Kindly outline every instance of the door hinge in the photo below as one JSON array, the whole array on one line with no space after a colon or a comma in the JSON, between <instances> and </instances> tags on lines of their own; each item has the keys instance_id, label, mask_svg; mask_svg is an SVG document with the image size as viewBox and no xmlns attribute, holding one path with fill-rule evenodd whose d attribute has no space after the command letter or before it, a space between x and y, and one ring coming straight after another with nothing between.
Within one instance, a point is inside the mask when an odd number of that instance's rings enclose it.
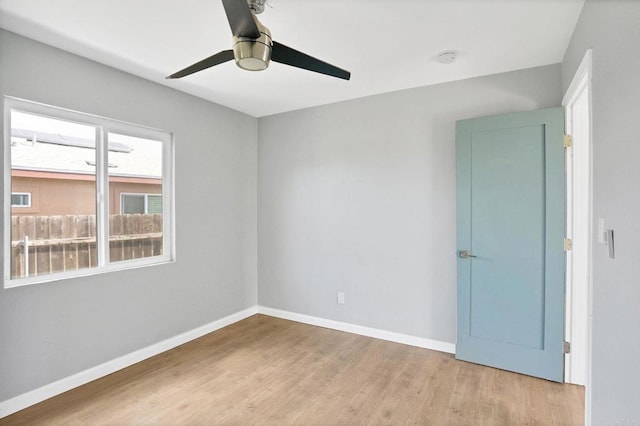
<instances>
[{"instance_id":1,"label":"door hinge","mask_svg":"<svg viewBox=\"0 0 640 426\"><path fill-rule=\"evenodd\" d=\"M563 346L563 350L565 354L569 354L571 351L571 346L570 342L564 341Z\"/></svg>"},{"instance_id":2,"label":"door hinge","mask_svg":"<svg viewBox=\"0 0 640 426\"><path fill-rule=\"evenodd\" d=\"M573 143L573 140L571 135L565 134L563 140L563 147L566 148L571 147Z\"/></svg>"},{"instance_id":3,"label":"door hinge","mask_svg":"<svg viewBox=\"0 0 640 426\"><path fill-rule=\"evenodd\" d=\"M564 241L564 251L568 251L572 250L572 240L568 238L565 238Z\"/></svg>"}]
</instances>

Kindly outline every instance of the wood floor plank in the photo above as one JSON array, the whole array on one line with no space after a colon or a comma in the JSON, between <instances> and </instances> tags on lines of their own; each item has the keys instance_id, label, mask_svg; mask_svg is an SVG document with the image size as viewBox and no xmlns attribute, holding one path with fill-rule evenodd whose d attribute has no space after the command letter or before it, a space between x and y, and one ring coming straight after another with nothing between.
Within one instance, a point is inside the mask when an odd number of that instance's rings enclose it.
<instances>
[{"instance_id":1,"label":"wood floor plank","mask_svg":"<svg viewBox=\"0 0 640 426\"><path fill-rule=\"evenodd\" d=\"M584 388L556 383L455 360L452 355L260 315L256 315L196 340L58 396L0 420L0 425L364 425L579 425L584 423Z\"/></svg>"}]
</instances>

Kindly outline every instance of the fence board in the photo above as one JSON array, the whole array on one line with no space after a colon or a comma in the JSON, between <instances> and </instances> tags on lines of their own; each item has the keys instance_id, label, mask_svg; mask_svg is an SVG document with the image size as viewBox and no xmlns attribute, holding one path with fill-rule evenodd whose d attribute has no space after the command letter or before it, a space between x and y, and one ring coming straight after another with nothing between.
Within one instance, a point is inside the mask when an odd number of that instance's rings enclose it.
<instances>
[{"instance_id":1,"label":"fence board","mask_svg":"<svg viewBox=\"0 0 640 426\"><path fill-rule=\"evenodd\" d=\"M11 270L12 277L23 277L26 271L24 260L24 237L29 236L29 276L41 275L64 270L74 270L91 267L97 265L96 236L96 222L95 215L58 215L56 216L13 216L11 226ZM162 214L151 215L111 215L109 219L110 243L109 261L117 261L158 255L162 255Z\"/></svg>"},{"instance_id":2,"label":"fence board","mask_svg":"<svg viewBox=\"0 0 640 426\"><path fill-rule=\"evenodd\" d=\"M12 247L11 252L12 256L11 261L11 271L17 276L24 276L24 256L22 255L23 251L22 247Z\"/></svg>"},{"instance_id":3,"label":"fence board","mask_svg":"<svg viewBox=\"0 0 640 426\"><path fill-rule=\"evenodd\" d=\"M112 262L123 260L124 259L123 240L115 240L110 242L109 247L110 252L109 257ZM123 233L123 215L110 215L110 225L109 227L110 237L115 236L121 236Z\"/></svg>"},{"instance_id":4,"label":"fence board","mask_svg":"<svg viewBox=\"0 0 640 426\"><path fill-rule=\"evenodd\" d=\"M88 215L79 215L77 216L76 217L76 232L78 237L88 237L90 236L89 229L89 219Z\"/></svg>"},{"instance_id":5,"label":"fence board","mask_svg":"<svg viewBox=\"0 0 640 426\"><path fill-rule=\"evenodd\" d=\"M21 240L25 237L21 234L20 230L20 226L19 217L17 216L12 216L11 225L11 237L12 241L17 240Z\"/></svg>"},{"instance_id":6,"label":"fence board","mask_svg":"<svg viewBox=\"0 0 640 426\"><path fill-rule=\"evenodd\" d=\"M152 215L154 225L154 229L156 232L163 233L163 220L161 214ZM153 254L154 256L163 254L163 238L161 237L154 240L154 249Z\"/></svg>"},{"instance_id":7,"label":"fence board","mask_svg":"<svg viewBox=\"0 0 640 426\"><path fill-rule=\"evenodd\" d=\"M78 244L77 247L78 252L77 265L77 269L81 269L88 268L90 264L89 259L90 251L89 253L90 247L88 243Z\"/></svg>"},{"instance_id":8,"label":"fence board","mask_svg":"<svg viewBox=\"0 0 640 426\"><path fill-rule=\"evenodd\" d=\"M48 238L55 239L64 238L63 220L63 216L56 215L49 217L49 229Z\"/></svg>"},{"instance_id":9,"label":"fence board","mask_svg":"<svg viewBox=\"0 0 640 426\"><path fill-rule=\"evenodd\" d=\"M132 234L137 233L138 225L137 227L138 222L134 215L125 215L123 218L123 234ZM132 241L126 241L123 245L124 256L123 256L125 260L133 259L137 257L136 254L136 244ZM137 216L138 218L141 216Z\"/></svg>"},{"instance_id":10,"label":"fence board","mask_svg":"<svg viewBox=\"0 0 640 426\"><path fill-rule=\"evenodd\" d=\"M33 240L41 239L45 239L45 240L49 238L49 233L50 227L49 229L50 216L35 216L35 234Z\"/></svg>"},{"instance_id":11,"label":"fence board","mask_svg":"<svg viewBox=\"0 0 640 426\"><path fill-rule=\"evenodd\" d=\"M64 215L64 238L73 238L77 237L77 227L76 222L78 217L74 215Z\"/></svg>"},{"instance_id":12,"label":"fence board","mask_svg":"<svg viewBox=\"0 0 640 426\"><path fill-rule=\"evenodd\" d=\"M19 231L20 239L23 239L25 235L29 236L32 240L36 238L36 218L32 216L25 216L19 218Z\"/></svg>"},{"instance_id":13,"label":"fence board","mask_svg":"<svg viewBox=\"0 0 640 426\"><path fill-rule=\"evenodd\" d=\"M78 244L70 244L68 245L64 245L64 270L74 270L78 269Z\"/></svg>"},{"instance_id":14,"label":"fence board","mask_svg":"<svg viewBox=\"0 0 640 426\"><path fill-rule=\"evenodd\" d=\"M89 236L91 236L95 237L96 235L96 216L94 215L90 215L88 216L89 222Z\"/></svg>"},{"instance_id":15,"label":"fence board","mask_svg":"<svg viewBox=\"0 0 640 426\"><path fill-rule=\"evenodd\" d=\"M78 244L69 244L64 246L64 270L74 270L78 269ZM76 215L64 215L64 237L71 239L77 238Z\"/></svg>"},{"instance_id":16,"label":"fence board","mask_svg":"<svg viewBox=\"0 0 640 426\"><path fill-rule=\"evenodd\" d=\"M89 263L90 267L92 267L97 266L98 262L97 260L97 256L96 243L89 243Z\"/></svg>"},{"instance_id":17,"label":"fence board","mask_svg":"<svg viewBox=\"0 0 640 426\"><path fill-rule=\"evenodd\" d=\"M50 272L58 272L64 270L64 249L65 245L57 243L55 244L50 244L50 257L49 261L50 265ZM53 240L54 239L58 240L63 238L64 236L63 222L64 220L63 216L57 215L49 217L49 234L48 238Z\"/></svg>"}]
</instances>

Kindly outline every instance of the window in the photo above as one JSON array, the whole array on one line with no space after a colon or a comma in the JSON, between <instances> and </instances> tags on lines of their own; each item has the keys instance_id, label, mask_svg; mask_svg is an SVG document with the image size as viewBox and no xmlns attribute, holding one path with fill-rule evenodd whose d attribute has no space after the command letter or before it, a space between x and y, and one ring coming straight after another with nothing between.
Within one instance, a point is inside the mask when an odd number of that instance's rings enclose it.
<instances>
[{"instance_id":1,"label":"window","mask_svg":"<svg viewBox=\"0 0 640 426\"><path fill-rule=\"evenodd\" d=\"M17 192L11 192L11 207L21 207L26 208L31 207L31 193Z\"/></svg>"},{"instance_id":2,"label":"window","mask_svg":"<svg viewBox=\"0 0 640 426\"><path fill-rule=\"evenodd\" d=\"M162 213L162 196L155 194L129 194L121 193L121 214L158 214Z\"/></svg>"},{"instance_id":3,"label":"window","mask_svg":"<svg viewBox=\"0 0 640 426\"><path fill-rule=\"evenodd\" d=\"M174 258L172 206L173 168L173 141L170 133L131 124L6 97L5 102L5 115L8 119L4 137L5 177L5 250L5 287L9 287L170 261ZM10 210L16 207L31 207L31 193L23 191L30 187L39 194L37 212Z\"/></svg>"}]
</instances>

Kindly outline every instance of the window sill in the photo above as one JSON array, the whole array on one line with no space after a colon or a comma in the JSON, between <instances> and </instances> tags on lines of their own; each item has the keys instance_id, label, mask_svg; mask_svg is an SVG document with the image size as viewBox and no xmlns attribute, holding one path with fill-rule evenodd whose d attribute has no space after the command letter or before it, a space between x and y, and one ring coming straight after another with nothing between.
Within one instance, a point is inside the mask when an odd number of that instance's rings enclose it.
<instances>
[{"instance_id":1,"label":"window sill","mask_svg":"<svg viewBox=\"0 0 640 426\"><path fill-rule=\"evenodd\" d=\"M54 282L77 278L85 277L119 271L142 268L172 263L176 260L170 256L157 256L152 258L145 258L119 262L115 262L103 267L96 267L65 272L54 273L46 275L11 279L8 277L4 277L4 288L7 289L37 284L41 284Z\"/></svg>"}]
</instances>

